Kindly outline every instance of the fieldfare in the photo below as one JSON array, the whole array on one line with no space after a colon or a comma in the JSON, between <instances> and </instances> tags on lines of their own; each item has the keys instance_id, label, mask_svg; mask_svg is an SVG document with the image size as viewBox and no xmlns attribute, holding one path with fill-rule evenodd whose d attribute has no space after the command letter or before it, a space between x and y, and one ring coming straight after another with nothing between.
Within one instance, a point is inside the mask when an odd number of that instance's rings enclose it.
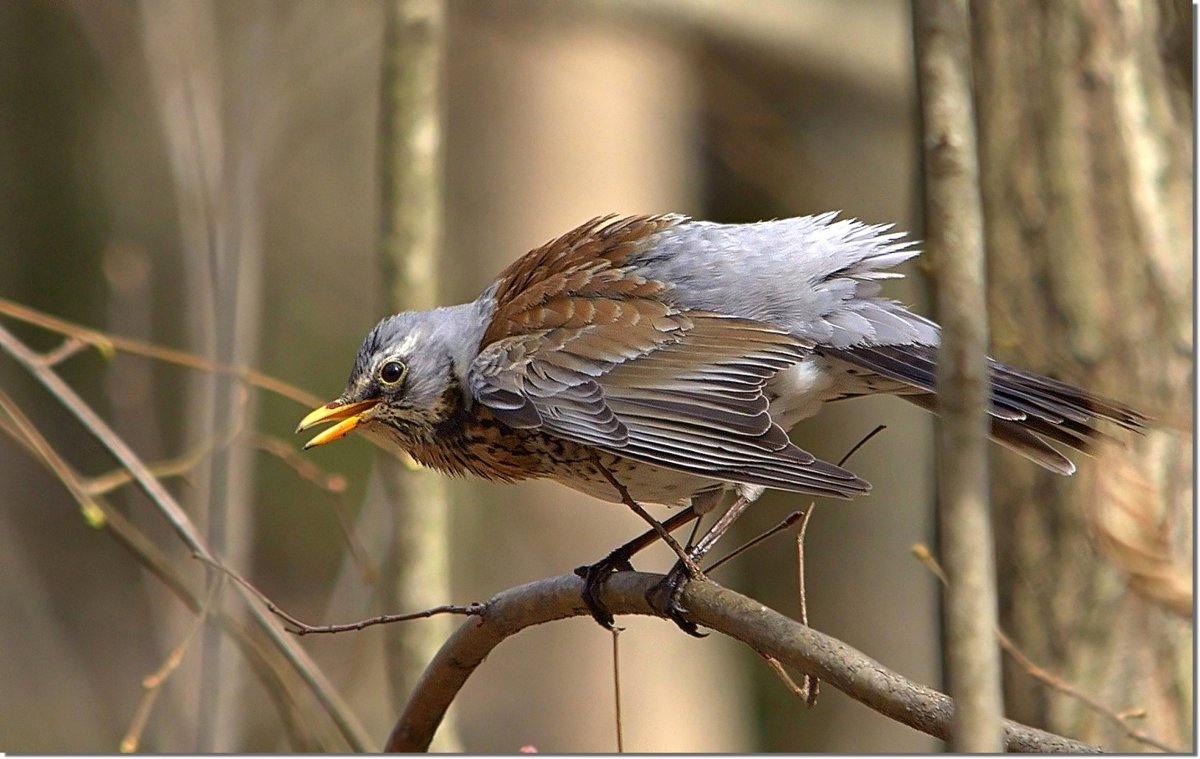
<instances>
[{"instance_id":1,"label":"fieldfare","mask_svg":"<svg viewBox=\"0 0 1200 759\"><path fill-rule=\"evenodd\" d=\"M933 411L939 326L880 294L879 280L903 276L890 269L918 254L901 233L828 214L749 224L717 224L671 215L596 218L514 261L476 300L465 304L385 317L365 337L342 395L303 418L297 431L335 421L305 446L322 445L357 430L401 448L423 465L454 474L470 473L495 481L549 478L606 501L690 505L695 514L714 508L728 489L737 496L725 518L681 558L689 570L744 507L768 488L844 498L868 493L868 482L791 444L786 431L830 402L879 393L893 394ZM1146 417L1123 405L1061 382L991 360L991 438L1051 471L1070 475L1075 466L1047 441L1085 452L1103 437L1098 420L1137 430ZM610 570L628 568L629 551L618 551L587 570L584 597L598 622L613 623L594 592ZM685 629L693 630L676 601L686 569L677 564L666 609Z\"/></svg>"}]
</instances>

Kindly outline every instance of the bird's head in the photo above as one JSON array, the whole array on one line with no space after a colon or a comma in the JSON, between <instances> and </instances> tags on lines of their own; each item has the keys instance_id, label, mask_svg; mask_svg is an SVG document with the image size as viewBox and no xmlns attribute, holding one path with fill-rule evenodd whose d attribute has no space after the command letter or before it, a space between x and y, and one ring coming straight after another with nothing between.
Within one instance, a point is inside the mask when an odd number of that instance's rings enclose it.
<instances>
[{"instance_id":1,"label":"bird's head","mask_svg":"<svg viewBox=\"0 0 1200 759\"><path fill-rule=\"evenodd\" d=\"M429 436L436 425L446 421L469 402L463 389L466 370L478 346L479 335L471 327L471 313L458 313L464 306L420 312L403 312L383 319L368 334L359 348L353 369L343 392L333 401L312 411L298 424L297 433L323 423L335 423L311 439L305 449L331 442L357 429L369 434L385 436L403 445Z\"/></svg>"}]
</instances>

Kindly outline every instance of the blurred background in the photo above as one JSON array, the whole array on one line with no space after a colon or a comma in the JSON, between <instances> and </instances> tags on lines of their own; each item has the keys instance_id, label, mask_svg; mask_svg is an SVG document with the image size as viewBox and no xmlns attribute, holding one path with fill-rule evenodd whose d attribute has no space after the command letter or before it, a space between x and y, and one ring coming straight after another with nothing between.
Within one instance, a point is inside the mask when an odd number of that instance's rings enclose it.
<instances>
[{"instance_id":1,"label":"blurred background","mask_svg":"<svg viewBox=\"0 0 1200 759\"><path fill-rule=\"evenodd\" d=\"M380 262L380 68L387 3L362 0L101 3L12 0L0 4L0 297L76 323L265 372L324 400L340 393L360 338L391 310ZM598 214L675 212L736 223L834 210L920 233L919 126L908 3L900 0L452 2L445 4L443 301L471 300L516 256ZM0 447L0 751L115 752L146 698L142 682L179 647L180 663L159 692L137 746L150 751L340 749L344 742L288 739L311 705L282 705L213 624L196 633L192 614L111 535L88 524L68 490L10 434ZM390 520L371 445L353 438L300 455L292 431L309 406L224 377L126 353L87 349L55 368L163 478L226 561L287 611L312 624L350 621L388 611L377 583ZM871 498L818 507L806 543L809 622L918 682L941 686L937 582L909 551L935 539L930 417L895 399L869 399L829 411L794 434L800 446L834 461L879 423L889 427L853 458L852 469L876 485ZM753 652L719 636L690 640L665 621L620 619L624 745L631 751L933 751L941 745L826 688L811 710ZM1135 225L1107 251L1136 280L1152 257L1172 299L1124 288L1112 296L1168 336L1155 377L1124 380L1112 370L1131 356L1105 347L1117 332L1065 311L1043 321L1057 345L1029 365L1065 378L1137 402L1142 381L1158 383L1148 406L1170 431L1140 443L1154 489L1170 478L1170 498L1158 498L1169 556L1191 567L1191 347L1191 221L1148 234ZM614 751L611 635L581 617L530 630L503 644L468 683L436 748L492 752ZM465 603L596 560L643 528L630 512L551 484L502 485L458 481L448 484L448 602ZM1110 563L1080 531L1063 555L1103 573L1069 572L1077 587L1104 588L1121 618L1142 620L1124 639L1103 638L1105 673L1121 658L1155 683L1151 697L1115 690L1113 708L1148 707L1148 730L1182 746L1191 734L1190 612L1172 615L1130 589L1130 572ZM1187 220L1190 195L1191 51L1188 4L1148 2L1127 42L1149 104L1137 118L1152 125L1158 200ZM299 640L378 747L404 699L389 685L386 631L381 628ZM1032 634L1043 664L1113 694L1069 658L1076 632L1106 625L1075 610L1064 589L1023 559L1021 575L1046 592L1030 607L1002 592L1007 618L1054 635ZM0 388L77 471L93 478L113 470L114 460L14 361L0 358ZM787 613L796 613L796 543L782 536L722 567L715 579ZM1015 672L1009 696L1012 716L1100 741L1120 734ZM103 493L199 589L206 575L136 487ZM741 539L756 535L808 500L770 493L736 527ZM1055 211L1000 189L989 197L1018 206L1022 224L1053 230ZM1025 500L1049 501L1073 487L1095 495L1086 461L1078 479L1051 486L1023 482ZM6 317L0 323L37 350L53 350L62 337ZM890 294L928 313L923 276L913 267ZM1004 285L1041 294L1055 274L1027 267ZM1053 46L1083 26L1040 27L1021 44ZM1023 324L1003 321L1009 290L996 295L1002 358ZM1057 243L1051 234L1009 240L1044 253ZM1163 644L1144 659L1123 646L1152 637ZM1087 175L1123 188L1126 166ZM638 568L664 570L669 557L650 551ZM407 622L444 635L449 620ZM1171 331L1153 308L1172 308Z\"/></svg>"}]
</instances>

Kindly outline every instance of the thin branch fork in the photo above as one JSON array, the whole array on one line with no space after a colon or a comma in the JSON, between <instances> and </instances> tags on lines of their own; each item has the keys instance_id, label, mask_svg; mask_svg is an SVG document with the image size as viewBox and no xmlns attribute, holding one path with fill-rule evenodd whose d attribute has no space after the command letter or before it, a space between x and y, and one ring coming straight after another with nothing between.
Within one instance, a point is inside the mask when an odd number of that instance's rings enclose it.
<instances>
[{"instance_id":1,"label":"thin branch fork","mask_svg":"<svg viewBox=\"0 0 1200 759\"><path fill-rule=\"evenodd\" d=\"M920 731L944 739L950 734L954 705L950 697L905 678L844 643L798 623L751 599L706 580L687 583L682 599L697 623L746 643L755 650L814 675L876 711ZM574 575L562 575L506 590L485 603L483 613L461 625L444 645L424 673L386 743L386 751L426 751L448 707L471 674L499 643L529 626L588 613L581 600L582 581ZM662 575L631 572L614 573L600 589L604 603L615 613L657 615L645 595L663 580ZM1007 720L1003 721L1004 745L1011 751L1096 753L1101 748Z\"/></svg>"}]
</instances>

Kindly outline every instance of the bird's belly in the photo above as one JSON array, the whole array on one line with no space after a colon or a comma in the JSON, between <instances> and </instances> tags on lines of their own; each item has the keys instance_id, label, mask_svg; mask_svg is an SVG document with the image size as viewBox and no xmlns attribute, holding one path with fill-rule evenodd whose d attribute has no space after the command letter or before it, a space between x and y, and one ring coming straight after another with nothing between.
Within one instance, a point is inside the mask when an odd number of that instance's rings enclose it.
<instances>
[{"instance_id":1,"label":"bird's belly","mask_svg":"<svg viewBox=\"0 0 1200 759\"><path fill-rule=\"evenodd\" d=\"M694 495L721 490L724 484L716 480L640 462L582 444L532 431L510 429L500 424L484 409L453 439L396 438L388 441L406 449L420 464L453 474L472 474L491 480L509 482L533 478L550 479L604 501L621 502L621 495L603 475L596 463L601 463L638 503L659 504L671 506L687 505Z\"/></svg>"},{"instance_id":2,"label":"bird's belly","mask_svg":"<svg viewBox=\"0 0 1200 759\"><path fill-rule=\"evenodd\" d=\"M724 486L718 481L683 472L663 468L606 453L598 453L599 460L638 504L659 504L671 506L686 506L696 494L721 490ZM618 502L622 500L619 493L594 465L568 467L556 466L548 477L571 488L605 501Z\"/></svg>"}]
</instances>

